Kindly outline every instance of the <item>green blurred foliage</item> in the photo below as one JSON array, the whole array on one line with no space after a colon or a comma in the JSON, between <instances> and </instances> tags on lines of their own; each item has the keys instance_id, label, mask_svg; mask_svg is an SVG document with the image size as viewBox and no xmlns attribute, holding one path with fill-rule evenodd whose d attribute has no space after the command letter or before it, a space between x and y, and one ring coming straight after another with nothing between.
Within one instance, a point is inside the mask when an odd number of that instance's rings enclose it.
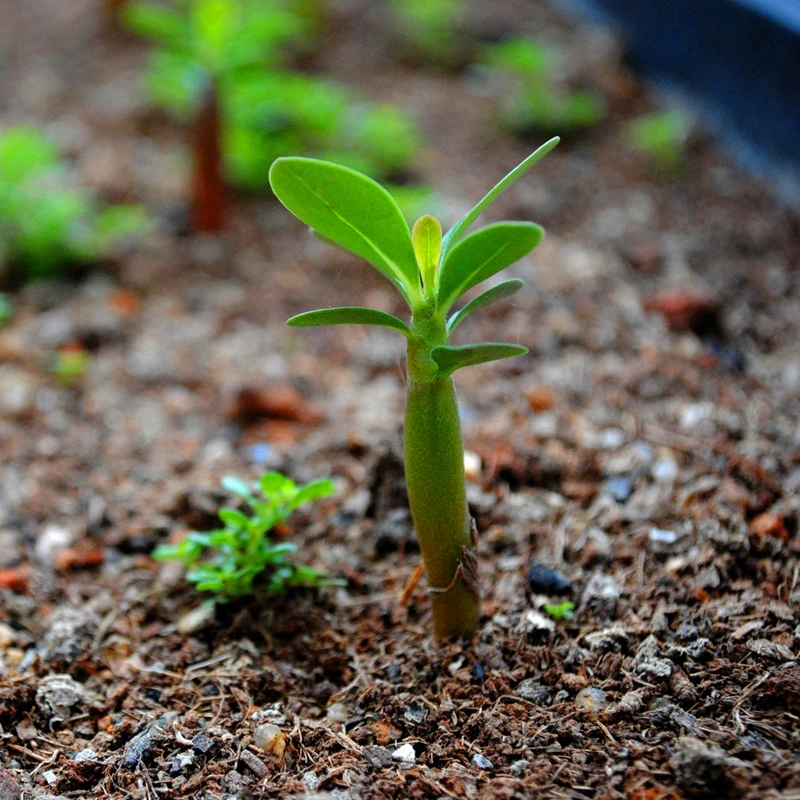
<instances>
[{"instance_id":1,"label":"green blurred foliage","mask_svg":"<svg viewBox=\"0 0 800 800\"><path fill-rule=\"evenodd\" d=\"M319 29L324 10L318 0L298 0L282 3L277 0L173 0L169 6L140 1L129 3L124 16L131 28L156 42L144 82L151 100L186 120L193 118L209 80L215 85L222 109L222 137L226 171L232 183L247 190L267 191L269 167L277 157L296 154L319 155L354 165L376 178L406 177L423 142L414 123L404 112L392 106L360 104L347 89L329 80L291 71L292 56L310 45L312 31Z\"/></svg>"},{"instance_id":2,"label":"green blurred foliage","mask_svg":"<svg viewBox=\"0 0 800 800\"><path fill-rule=\"evenodd\" d=\"M628 144L635 149L645 154L656 169L663 172L676 172L685 164L687 144L692 128L692 116L679 108L665 111L648 114L631 121L625 127L625 134Z\"/></svg>"},{"instance_id":3,"label":"green blurred foliage","mask_svg":"<svg viewBox=\"0 0 800 800\"><path fill-rule=\"evenodd\" d=\"M23 281L56 277L67 273L74 264L98 261L110 255L114 246L121 238L142 232L149 222L143 209L135 206L101 206L88 190L70 187L67 165L60 160L56 146L34 128L20 126L7 129L0 134L0 276L10 268L17 268Z\"/></svg>"},{"instance_id":4,"label":"green blurred foliage","mask_svg":"<svg viewBox=\"0 0 800 800\"><path fill-rule=\"evenodd\" d=\"M556 51L534 40L526 38L515 38L485 47L480 61L491 70L512 79L513 89L503 103L505 123L513 130L522 134L567 134L597 125L606 116L606 105L601 97L591 92L569 90L559 85L554 76L554 66L557 56Z\"/></svg>"}]
</instances>

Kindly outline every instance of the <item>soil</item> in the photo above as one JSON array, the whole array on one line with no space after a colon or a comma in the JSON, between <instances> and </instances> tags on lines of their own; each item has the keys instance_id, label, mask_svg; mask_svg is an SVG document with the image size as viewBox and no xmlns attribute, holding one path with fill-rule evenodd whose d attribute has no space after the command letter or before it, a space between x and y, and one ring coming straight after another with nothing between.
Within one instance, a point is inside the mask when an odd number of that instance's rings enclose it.
<instances>
[{"instance_id":1,"label":"soil","mask_svg":"<svg viewBox=\"0 0 800 800\"><path fill-rule=\"evenodd\" d=\"M625 67L618 44L605 32L584 28L542 3L506 0L474 9L473 24L484 38L524 31L565 47L568 81L598 87L610 100L610 117L595 129L567 140L491 211L491 218L535 219L549 230L544 245L509 272L530 282L515 298L471 318L460 338L521 341L532 349L528 357L459 373L471 506L479 531L482 622L474 642L432 644L424 579L404 607L399 596L420 560L405 503L400 449L403 399L402 340L391 332L345 328L298 334L282 325L289 314L325 305L363 304L400 312L389 286L361 263L314 241L275 201L241 196L227 230L218 237L181 236L187 170L182 127L147 107L138 85L146 48L104 20L97 1L0 3L4 79L0 84L0 123L36 121L60 142L86 183L107 199L146 202L163 223L143 246L71 283L34 284L15 294L16 315L0 337L0 798L293 798L800 798L800 570L800 302L800 221L698 131L684 172L659 176L621 140L621 122L655 107L650 87ZM418 174L437 189L440 217L450 223L533 147L498 127L494 85L477 72L447 73L403 64L392 47L382 5L341 0L333 5L329 34L308 61L373 98L398 103L415 115L430 141ZM273 467L301 481L331 475L339 493L298 515L285 531L304 561L347 580L347 587L220 606L212 617L174 564L156 564L148 555L156 544L214 524L224 474L254 477ZM91 353L90 369L73 385L61 385L48 369L55 351L76 342ZM544 603L575 602L573 617L556 622Z\"/></svg>"}]
</instances>

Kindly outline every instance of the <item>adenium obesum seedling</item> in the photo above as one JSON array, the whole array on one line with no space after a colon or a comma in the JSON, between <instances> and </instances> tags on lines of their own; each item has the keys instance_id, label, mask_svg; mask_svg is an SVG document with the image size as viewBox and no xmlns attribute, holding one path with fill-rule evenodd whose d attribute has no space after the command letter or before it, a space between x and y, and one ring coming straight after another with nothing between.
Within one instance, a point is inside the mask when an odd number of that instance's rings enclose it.
<instances>
[{"instance_id":1,"label":"adenium obesum seedling","mask_svg":"<svg viewBox=\"0 0 800 800\"><path fill-rule=\"evenodd\" d=\"M528 350L519 344L491 343L452 345L448 342L455 328L475 311L496 300L512 296L524 283L519 279L505 280L480 294L451 315L453 304L467 291L524 257L542 241L543 228L531 222L498 222L468 234L469 229L491 202L559 143L555 137L534 152L503 179L444 235L437 219L424 215L410 230L399 208L387 191L363 174L325 161L295 157L277 159L270 171L270 183L281 203L322 238L365 259L395 285L411 311L409 323L379 310L357 307L330 308L300 314L287 321L291 327L310 327L337 324L378 325L396 330L407 338L407 403L405 423L405 472L410 506L430 585L435 636L440 639L469 635L479 620L479 597L475 545L466 496L463 448L453 374L459 368L525 354Z\"/></svg>"}]
</instances>

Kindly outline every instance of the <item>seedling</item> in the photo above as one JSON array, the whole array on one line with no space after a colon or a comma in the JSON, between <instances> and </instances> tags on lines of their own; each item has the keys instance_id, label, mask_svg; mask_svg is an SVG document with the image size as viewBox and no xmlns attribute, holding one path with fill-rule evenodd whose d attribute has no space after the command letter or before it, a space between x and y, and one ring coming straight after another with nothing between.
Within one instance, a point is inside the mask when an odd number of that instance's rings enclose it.
<instances>
[{"instance_id":1,"label":"seedling","mask_svg":"<svg viewBox=\"0 0 800 800\"><path fill-rule=\"evenodd\" d=\"M643 116L628 123L625 130L628 143L636 149L645 153L657 170L664 172L677 172L685 162L687 141L691 132L691 116L678 108L666 111L653 113Z\"/></svg>"},{"instance_id":2,"label":"seedling","mask_svg":"<svg viewBox=\"0 0 800 800\"><path fill-rule=\"evenodd\" d=\"M192 213L194 229L199 232L215 232L224 226L224 191L222 147L226 98L241 76L264 71L274 67L280 60L285 46L303 34L301 19L279 3L254 0L173 0L171 6L146 2L128 2L123 10L124 19L131 29L156 41L160 47L153 53L146 81L150 95L158 103L194 122L194 167Z\"/></svg>"},{"instance_id":3,"label":"seedling","mask_svg":"<svg viewBox=\"0 0 800 800\"><path fill-rule=\"evenodd\" d=\"M51 372L59 382L67 386L72 386L76 384L89 368L91 363L91 358L88 352L78 344L65 346L58 351L53 360L51 367Z\"/></svg>"},{"instance_id":4,"label":"seedling","mask_svg":"<svg viewBox=\"0 0 800 800\"><path fill-rule=\"evenodd\" d=\"M70 187L68 171L65 164L59 160L57 148L37 130L26 127L12 127L0 134L0 279L7 268L15 268L23 280L57 277L76 264L93 262L108 256L119 239L142 231L147 225L146 215L140 208L132 206L101 207L87 190Z\"/></svg>"},{"instance_id":5,"label":"seedling","mask_svg":"<svg viewBox=\"0 0 800 800\"><path fill-rule=\"evenodd\" d=\"M472 313L494 301L511 296L524 285L520 279L505 280L473 298L454 314L451 308L463 294L530 253L543 238L543 228L531 222L499 222L467 234L472 225L495 198L559 143L554 137L514 169L444 235L438 220L423 215L410 230L395 201L376 181L348 168L314 159L292 157L278 159L270 170L271 187L281 202L320 237L365 259L394 285L411 311L409 323L383 311L358 307L331 308L307 312L291 318L287 323L294 327L352 324L377 325L395 330L407 338L407 400L405 424L405 467L409 502L428 577L432 598L434 634L441 639L471 634L480 618L477 561L466 496L463 449L453 373L463 367L526 354L524 345L501 343L450 345L450 335Z\"/></svg>"},{"instance_id":6,"label":"seedling","mask_svg":"<svg viewBox=\"0 0 800 800\"><path fill-rule=\"evenodd\" d=\"M194 172L191 204L194 230L215 232L224 226L226 180L248 190L262 190L268 186L268 169L276 158L301 150L321 154L336 160L355 157L363 169L379 178L404 174L415 156L420 137L410 120L395 108L356 104L345 89L329 81L289 71L290 56L300 48L321 14L314 0L174 0L170 6L131 0L123 11L129 27L157 42L145 81L150 98L192 125Z\"/></svg>"},{"instance_id":7,"label":"seedling","mask_svg":"<svg viewBox=\"0 0 800 800\"><path fill-rule=\"evenodd\" d=\"M483 62L491 69L512 78L514 86L504 101L504 119L511 129L523 135L534 133L549 133L557 130L572 132L596 125L605 115L605 103L595 94L583 91L570 91L558 85L553 70L556 55L553 50L531 39L515 38L485 48Z\"/></svg>"},{"instance_id":8,"label":"seedling","mask_svg":"<svg viewBox=\"0 0 800 800\"><path fill-rule=\"evenodd\" d=\"M572 601L565 601L557 604L551 603L547 603L543 606L543 610L553 619L557 622L565 622L572 618L574 613L575 605Z\"/></svg>"},{"instance_id":9,"label":"seedling","mask_svg":"<svg viewBox=\"0 0 800 800\"><path fill-rule=\"evenodd\" d=\"M287 519L294 510L307 503L334 494L335 488L330 480L324 479L301 486L280 473L270 472L263 475L259 482L251 483L229 476L222 480L222 487L243 502L246 510L229 507L221 509L218 515L223 527L207 532L193 532L177 544L160 546L153 553L154 559L180 561L188 566L187 578L198 590L213 593L217 602L225 602L235 598L251 595L256 591L256 580L265 579L264 588L267 593L278 594L292 587L341 586L345 582L327 577L313 568L294 563L290 557L297 547L290 542L276 542L267 534Z\"/></svg>"}]
</instances>

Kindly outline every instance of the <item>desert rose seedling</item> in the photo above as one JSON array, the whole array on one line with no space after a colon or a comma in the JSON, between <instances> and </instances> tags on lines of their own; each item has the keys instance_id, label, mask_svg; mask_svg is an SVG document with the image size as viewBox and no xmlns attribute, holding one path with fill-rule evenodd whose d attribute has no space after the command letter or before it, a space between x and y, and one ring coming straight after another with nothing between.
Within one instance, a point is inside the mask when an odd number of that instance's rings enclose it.
<instances>
[{"instance_id":1,"label":"desert rose seedling","mask_svg":"<svg viewBox=\"0 0 800 800\"><path fill-rule=\"evenodd\" d=\"M265 72L278 64L288 43L303 35L301 19L276 0L174 0L169 5L146 2L128 2L122 10L125 21L131 29L155 41L158 45L152 56L146 80L147 89L152 99L192 122L194 166L191 207L193 230L200 232L215 232L223 227L225 220L225 181L223 159L224 114L227 98L241 77Z\"/></svg>"},{"instance_id":2,"label":"desert rose seedling","mask_svg":"<svg viewBox=\"0 0 800 800\"><path fill-rule=\"evenodd\" d=\"M250 483L230 476L223 479L222 486L244 504L245 510L230 507L219 510L220 528L206 532L193 532L177 544L160 546L152 554L156 560L176 560L188 565L187 579L199 590L212 593L219 603L256 592L256 579L263 580L266 593L281 593L288 588L344 585L343 581L330 579L313 568L295 563L290 558L297 548L290 542L275 542L269 535L270 531L289 517L293 511L306 503L332 495L335 491L332 481L325 479L299 486L292 480L277 472L270 472L263 475L258 483Z\"/></svg>"},{"instance_id":3,"label":"desert rose seedling","mask_svg":"<svg viewBox=\"0 0 800 800\"><path fill-rule=\"evenodd\" d=\"M0 282L5 277L26 281L64 276L76 265L99 261L111 255L115 244L122 238L142 232L147 226L147 216L141 208L133 206L103 206L86 190L74 186L66 164L60 159L56 146L36 129L20 126L7 129L0 134Z\"/></svg>"},{"instance_id":4,"label":"desert rose seedling","mask_svg":"<svg viewBox=\"0 0 800 800\"><path fill-rule=\"evenodd\" d=\"M469 233L471 226L495 198L558 144L556 137L538 149L497 184L480 202L443 235L439 222L431 216L420 217L411 231L395 201L378 183L351 169L314 159L292 157L277 159L270 171L271 186L281 202L320 237L365 259L393 284L409 307L409 322L382 311L358 307L332 308L306 312L288 320L290 327L310 327L340 324L377 325L395 330L407 338L407 400L405 424L405 467L409 502L428 577L432 599L434 634L441 639L470 635L479 621L479 601L476 554L466 496L463 448L453 374L459 368L526 354L525 346L503 343L449 344L452 333L472 313L494 301L512 296L524 283L517 279L506 280L486 290L453 313L453 306L463 294L530 253L543 238L543 228L531 222L498 222Z\"/></svg>"},{"instance_id":5,"label":"desert rose seedling","mask_svg":"<svg viewBox=\"0 0 800 800\"><path fill-rule=\"evenodd\" d=\"M556 56L553 50L531 39L516 38L485 47L482 61L490 70L509 76L514 84L512 90L502 101L505 122L513 130L522 135L557 131L572 132L596 125L605 115L605 104L599 96L586 91L570 91L558 85L553 75L553 66Z\"/></svg>"},{"instance_id":6,"label":"desert rose seedling","mask_svg":"<svg viewBox=\"0 0 800 800\"><path fill-rule=\"evenodd\" d=\"M194 165L191 202L193 230L210 233L222 229L226 215L226 183L248 190L268 189L268 169L276 158L300 151L314 153L339 162L357 158L358 167L378 178L404 178L421 142L413 122L397 108L356 103L349 91L331 81L291 71L290 62L309 40L308 32L318 28L322 10L314 0L175 0L168 4L130 0L122 12L129 27L156 42L145 81L149 98L190 124Z\"/></svg>"}]
</instances>

